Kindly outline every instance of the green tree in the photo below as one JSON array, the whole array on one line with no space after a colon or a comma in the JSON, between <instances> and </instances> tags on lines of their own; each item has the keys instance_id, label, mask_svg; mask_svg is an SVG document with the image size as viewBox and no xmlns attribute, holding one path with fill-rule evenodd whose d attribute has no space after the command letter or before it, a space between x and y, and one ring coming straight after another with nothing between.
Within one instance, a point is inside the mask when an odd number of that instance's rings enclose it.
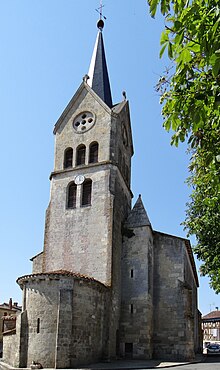
<instances>
[{"instance_id":1,"label":"green tree","mask_svg":"<svg viewBox=\"0 0 220 370\"><path fill-rule=\"evenodd\" d=\"M195 234L197 241L194 251L199 259L203 261L200 273L210 277L211 285L216 292L220 293L220 5L219 0L148 0L151 16L155 16L158 6L165 19L165 28L161 35L161 46L160 57L167 50L173 66L167 70L158 82L156 89L160 93L165 130L173 132L171 144L178 146L179 142L187 141L191 157L189 166L190 174L188 182L192 189L190 200L187 205L186 218L184 223L189 235Z\"/></svg>"}]
</instances>

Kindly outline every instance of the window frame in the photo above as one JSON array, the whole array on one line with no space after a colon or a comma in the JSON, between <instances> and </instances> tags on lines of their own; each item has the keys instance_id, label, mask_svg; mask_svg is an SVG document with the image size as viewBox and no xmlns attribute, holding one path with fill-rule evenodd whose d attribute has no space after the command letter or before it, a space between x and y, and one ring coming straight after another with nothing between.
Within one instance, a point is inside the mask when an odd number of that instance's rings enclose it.
<instances>
[{"instance_id":1,"label":"window frame","mask_svg":"<svg viewBox=\"0 0 220 370\"><path fill-rule=\"evenodd\" d=\"M84 181L81 187L81 207L88 207L92 205L92 180L89 178ZM86 193L86 189L85 188L86 186L90 186L89 191L90 192ZM85 198L90 200L87 203L85 200Z\"/></svg>"},{"instance_id":2,"label":"window frame","mask_svg":"<svg viewBox=\"0 0 220 370\"><path fill-rule=\"evenodd\" d=\"M95 141L91 143L89 147L89 164L96 163L98 163L99 151L99 143L96 141ZM92 148L96 148L95 149L97 153L94 154L94 151L93 153L91 152ZM93 160L90 159L93 158Z\"/></svg>"},{"instance_id":3,"label":"window frame","mask_svg":"<svg viewBox=\"0 0 220 370\"><path fill-rule=\"evenodd\" d=\"M76 207L77 191L77 186L74 181L73 181L69 183L67 187L67 194L66 205L66 209L75 209ZM71 188L75 189L74 190L72 195L70 195L70 191ZM71 196L72 199L71 202L72 205L70 205L70 196Z\"/></svg>"},{"instance_id":4,"label":"window frame","mask_svg":"<svg viewBox=\"0 0 220 370\"><path fill-rule=\"evenodd\" d=\"M65 149L64 154L63 168L65 169L72 168L73 166L73 148L69 147ZM69 158L67 158L67 154L70 153L71 151L71 154ZM69 166L68 163L68 162L70 162Z\"/></svg>"},{"instance_id":5,"label":"window frame","mask_svg":"<svg viewBox=\"0 0 220 370\"><path fill-rule=\"evenodd\" d=\"M84 144L80 144L76 149L76 156L75 165L78 166L85 165L86 157L86 146ZM80 159L79 155L80 151L82 151L83 149L83 155L81 154L82 157L81 156L81 160L83 158L84 159L79 161L79 157Z\"/></svg>"}]
</instances>

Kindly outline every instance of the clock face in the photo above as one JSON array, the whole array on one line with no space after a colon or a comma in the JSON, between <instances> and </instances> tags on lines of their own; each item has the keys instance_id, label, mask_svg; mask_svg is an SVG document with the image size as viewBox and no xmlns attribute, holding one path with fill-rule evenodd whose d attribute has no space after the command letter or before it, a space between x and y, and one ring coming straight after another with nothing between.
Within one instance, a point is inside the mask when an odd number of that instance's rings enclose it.
<instances>
[{"instance_id":1,"label":"clock face","mask_svg":"<svg viewBox=\"0 0 220 370\"><path fill-rule=\"evenodd\" d=\"M77 175L79 176L76 176L74 180L76 185L79 185L83 183L85 179L86 178L82 175Z\"/></svg>"},{"instance_id":2,"label":"clock face","mask_svg":"<svg viewBox=\"0 0 220 370\"><path fill-rule=\"evenodd\" d=\"M74 130L78 133L83 133L87 131L92 128L95 123L95 116L92 112L86 111L79 114L74 118L73 122L73 126Z\"/></svg>"}]
</instances>

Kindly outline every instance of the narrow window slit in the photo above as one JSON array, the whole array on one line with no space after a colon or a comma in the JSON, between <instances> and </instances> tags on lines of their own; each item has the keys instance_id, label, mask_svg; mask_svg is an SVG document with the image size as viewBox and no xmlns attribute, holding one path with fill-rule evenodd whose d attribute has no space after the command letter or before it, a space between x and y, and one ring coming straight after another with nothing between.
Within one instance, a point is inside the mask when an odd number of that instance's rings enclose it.
<instances>
[{"instance_id":1,"label":"narrow window slit","mask_svg":"<svg viewBox=\"0 0 220 370\"><path fill-rule=\"evenodd\" d=\"M40 333L40 318L38 318L37 321L37 333Z\"/></svg>"}]
</instances>

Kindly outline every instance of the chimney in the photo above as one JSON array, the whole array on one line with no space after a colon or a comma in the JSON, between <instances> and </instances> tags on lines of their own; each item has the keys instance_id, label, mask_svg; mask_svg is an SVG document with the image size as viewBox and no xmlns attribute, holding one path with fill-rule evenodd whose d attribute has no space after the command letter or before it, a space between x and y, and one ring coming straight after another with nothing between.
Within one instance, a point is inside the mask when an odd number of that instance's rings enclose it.
<instances>
[{"instance_id":1,"label":"chimney","mask_svg":"<svg viewBox=\"0 0 220 370\"><path fill-rule=\"evenodd\" d=\"M12 310L12 298L10 298L9 301L9 309Z\"/></svg>"},{"instance_id":2,"label":"chimney","mask_svg":"<svg viewBox=\"0 0 220 370\"><path fill-rule=\"evenodd\" d=\"M19 306L18 305L18 302L14 302L13 305L15 307Z\"/></svg>"}]
</instances>

